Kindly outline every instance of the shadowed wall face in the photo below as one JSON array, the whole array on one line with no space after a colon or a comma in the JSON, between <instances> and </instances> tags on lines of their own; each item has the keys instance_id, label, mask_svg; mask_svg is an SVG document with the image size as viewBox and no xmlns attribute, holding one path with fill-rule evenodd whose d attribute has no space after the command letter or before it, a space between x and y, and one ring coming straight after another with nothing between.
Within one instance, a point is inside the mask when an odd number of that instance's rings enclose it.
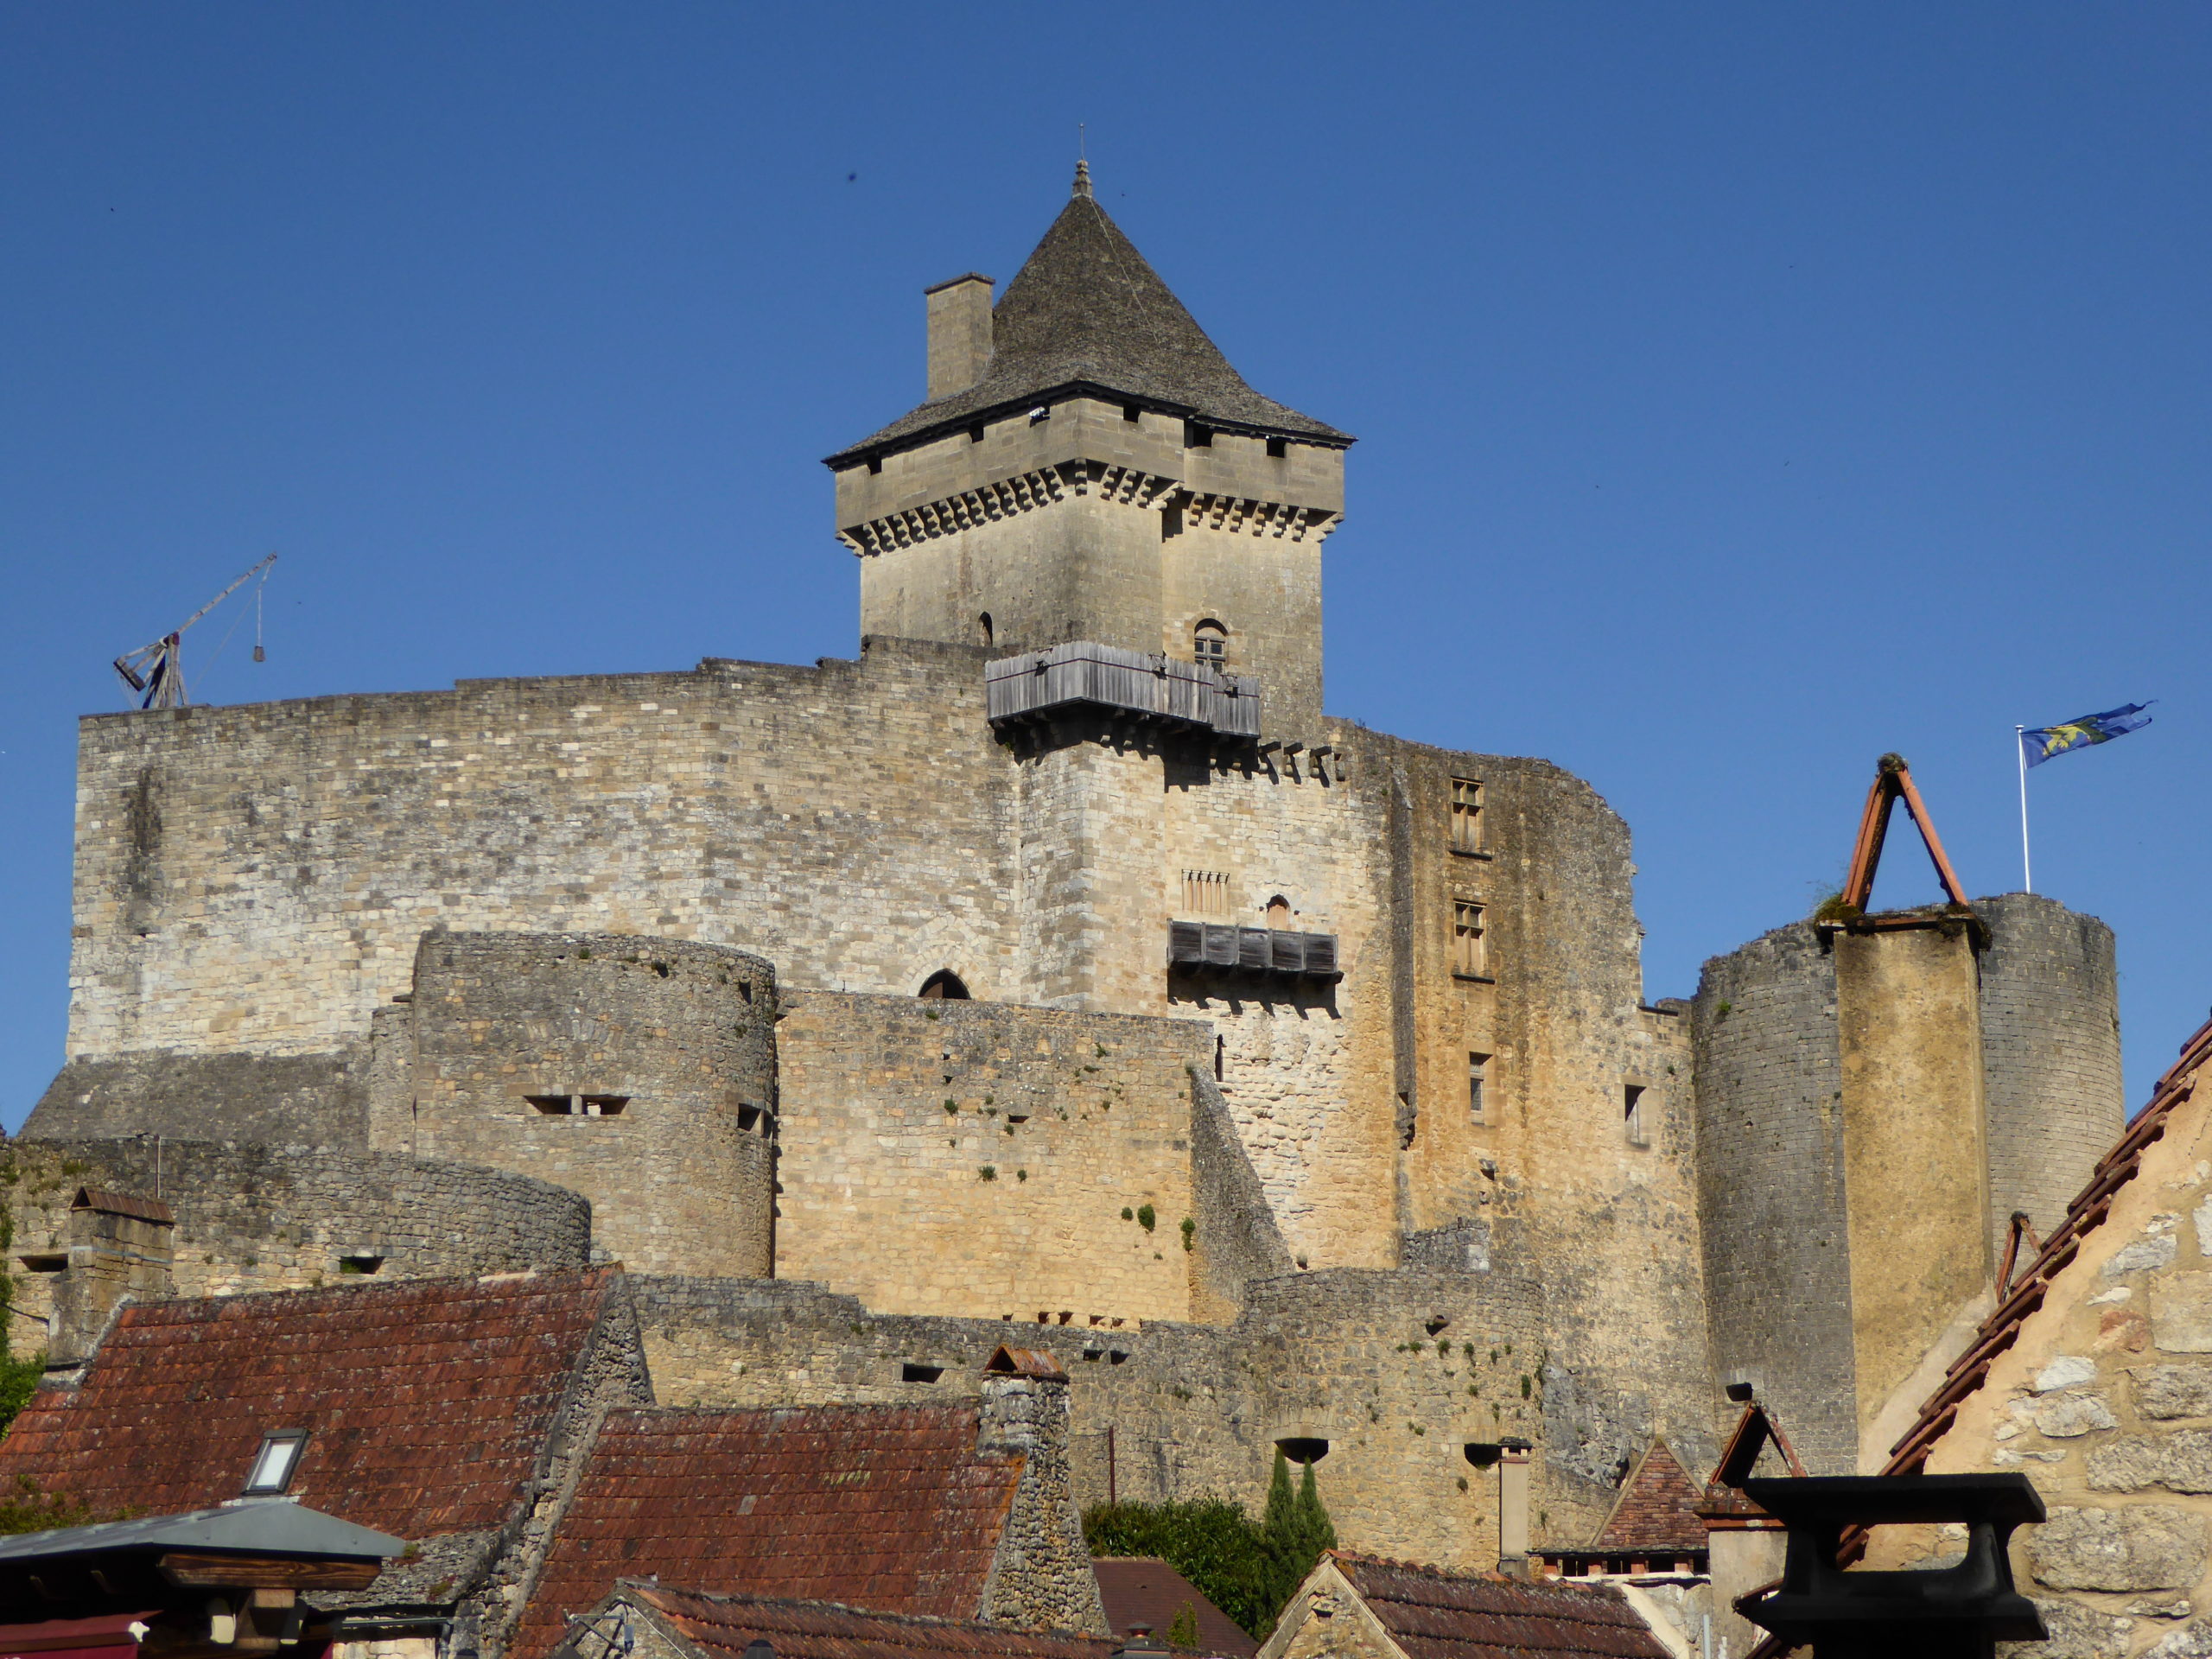
<instances>
[{"instance_id":1,"label":"shadowed wall face","mask_svg":"<svg viewBox=\"0 0 2212 1659\"><path fill-rule=\"evenodd\" d=\"M1963 924L1933 923L1926 926L1871 932L1839 931L1834 938L1858 1410L1863 1430L1965 1306L1986 1290L1992 1272L1979 976L1972 933Z\"/></svg>"}]
</instances>

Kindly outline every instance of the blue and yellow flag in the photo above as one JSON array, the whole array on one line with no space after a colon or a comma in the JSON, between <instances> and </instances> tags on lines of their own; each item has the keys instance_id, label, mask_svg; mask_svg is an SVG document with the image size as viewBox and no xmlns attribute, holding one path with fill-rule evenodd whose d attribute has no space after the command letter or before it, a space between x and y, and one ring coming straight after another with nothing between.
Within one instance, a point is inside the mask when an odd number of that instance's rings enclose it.
<instances>
[{"instance_id":1,"label":"blue and yellow flag","mask_svg":"<svg viewBox=\"0 0 2212 1659\"><path fill-rule=\"evenodd\" d=\"M2140 712L2150 704L2131 704L2102 713L2089 715L2048 728L2024 729L2020 738L2025 766L2031 767L2073 749L2101 743L2152 723L2152 717Z\"/></svg>"}]
</instances>

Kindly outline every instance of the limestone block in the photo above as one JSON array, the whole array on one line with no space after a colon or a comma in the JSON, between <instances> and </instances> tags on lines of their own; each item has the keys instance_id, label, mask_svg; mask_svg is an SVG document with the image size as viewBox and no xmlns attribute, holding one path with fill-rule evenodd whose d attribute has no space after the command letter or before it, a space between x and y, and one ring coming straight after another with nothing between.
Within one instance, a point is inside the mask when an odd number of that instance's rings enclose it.
<instances>
[{"instance_id":1,"label":"limestone block","mask_svg":"<svg viewBox=\"0 0 2212 1659\"><path fill-rule=\"evenodd\" d=\"M2187 1624L2168 1635L2146 1650L2145 1659L2212 1659L2212 1621L2191 1619Z\"/></svg>"},{"instance_id":2,"label":"limestone block","mask_svg":"<svg viewBox=\"0 0 2212 1659\"><path fill-rule=\"evenodd\" d=\"M2042 1433L2053 1438L2074 1438L2094 1431L2117 1427L2117 1421L2102 1398L2093 1394L2081 1395L2067 1394L2038 1402L2032 1416L2036 1427Z\"/></svg>"},{"instance_id":3,"label":"limestone block","mask_svg":"<svg viewBox=\"0 0 2212 1659\"><path fill-rule=\"evenodd\" d=\"M2034 1579L2049 1587L2063 1590L2143 1591L2190 1587L2203 1574L2208 1559L2208 1525L2203 1516L2173 1506L2145 1504L2114 1509L2054 1508L2050 1519L2030 1532L2026 1548Z\"/></svg>"},{"instance_id":4,"label":"limestone block","mask_svg":"<svg viewBox=\"0 0 2212 1659\"><path fill-rule=\"evenodd\" d=\"M2155 1344L2163 1351L2181 1353L2212 1352L2212 1272L2198 1271L2176 1274L2153 1285L2151 1300Z\"/></svg>"},{"instance_id":5,"label":"limestone block","mask_svg":"<svg viewBox=\"0 0 2212 1659\"><path fill-rule=\"evenodd\" d=\"M2036 1599L2036 1605L2050 1637L2045 1642L2005 1644L2004 1650L2010 1659L2121 1659L2126 1651L2134 1621L2071 1602L2048 1599Z\"/></svg>"},{"instance_id":6,"label":"limestone block","mask_svg":"<svg viewBox=\"0 0 2212 1659\"><path fill-rule=\"evenodd\" d=\"M2154 1484L2183 1494L2212 1492L2212 1430L2185 1430L2161 1436L2125 1436L2094 1449L2088 1459L2088 1479L2093 1489L2102 1491L2135 1491Z\"/></svg>"},{"instance_id":7,"label":"limestone block","mask_svg":"<svg viewBox=\"0 0 2212 1659\"><path fill-rule=\"evenodd\" d=\"M2171 1265L2177 1255L2177 1240L2171 1230L2171 1218L2161 1217L2169 1223L2169 1229L2155 1231L2125 1246L2105 1262L2100 1272L2107 1278L2116 1278L2131 1272L2160 1269Z\"/></svg>"},{"instance_id":8,"label":"limestone block","mask_svg":"<svg viewBox=\"0 0 2212 1659\"><path fill-rule=\"evenodd\" d=\"M2094 1360L2085 1357L2061 1355L2048 1363L2037 1374L2032 1386L2037 1393L2048 1393L2094 1381L2098 1372Z\"/></svg>"},{"instance_id":9,"label":"limestone block","mask_svg":"<svg viewBox=\"0 0 2212 1659\"><path fill-rule=\"evenodd\" d=\"M2193 1211L2193 1218L2198 1241L2200 1253L2212 1259L2212 1198L2209 1198Z\"/></svg>"},{"instance_id":10,"label":"limestone block","mask_svg":"<svg viewBox=\"0 0 2212 1659\"><path fill-rule=\"evenodd\" d=\"M2130 1373L2133 1402L2138 1413L2145 1419L2158 1420L2212 1415L2212 1365L2154 1365L2134 1368Z\"/></svg>"}]
</instances>

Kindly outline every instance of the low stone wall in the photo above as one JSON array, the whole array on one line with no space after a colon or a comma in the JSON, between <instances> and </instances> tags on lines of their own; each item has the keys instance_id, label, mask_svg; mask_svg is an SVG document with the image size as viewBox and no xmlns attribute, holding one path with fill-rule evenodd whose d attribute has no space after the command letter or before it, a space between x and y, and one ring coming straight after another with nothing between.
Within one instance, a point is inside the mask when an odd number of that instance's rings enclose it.
<instances>
[{"instance_id":1,"label":"low stone wall","mask_svg":"<svg viewBox=\"0 0 2212 1659\"><path fill-rule=\"evenodd\" d=\"M1277 1440L1293 1436L1330 1442L1316 1476L1345 1546L1466 1567L1497 1565L1496 1471L1473 1467L1463 1448L1514 1434L1542 1443L1541 1294L1535 1282L1487 1272L1333 1269L1252 1283L1235 1324L1039 1322L872 1313L856 1299L807 1283L644 1277L632 1282L658 1399L665 1405L754 1406L810 1402L914 1402L969 1391L994 1347L1009 1342L1051 1351L1071 1375L1072 1473L1077 1503L1224 1496L1260 1512ZM1596 1522L1539 1460L1531 1471L1537 1538L1585 1539Z\"/></svg>"},{"instance_id":2,"label":"low stone wall","mask_svg":"<svg viewBox=\"0 0 2212 1659\"><path fill-rule=\"evenodd\" d=\"M21 1354L41 1349L68 1241L70 1201L86 1185L162 1199L175 1213L174 1285L182 1297L295 1288L341 1281L368 1268L361 1281L586 1265L590 1253L590 1205L575 1193L536 1180L482 1167L418 1160L402 1154L184 1141L148 1136L118 1140L16 1141L0 1152L0 1186L11 1232L5 1269L13 1282L10 1351Z\"/></svg>"}]
</instances>

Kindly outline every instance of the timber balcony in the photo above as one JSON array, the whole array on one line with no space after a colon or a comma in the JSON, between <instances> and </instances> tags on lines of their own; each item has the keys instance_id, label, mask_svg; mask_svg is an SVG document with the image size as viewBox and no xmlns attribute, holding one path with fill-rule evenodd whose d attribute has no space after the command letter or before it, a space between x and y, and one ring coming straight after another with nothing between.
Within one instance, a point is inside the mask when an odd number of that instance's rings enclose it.
<instances>
[{"instance_id":1,"label":"timber balcony","mask_svg":"<svg viewBox=\"0 0 2212 1659\"><path fill-rule=\"evenodd\" d=\"M993 726L1003 726L1090 707L1230 737L1256 740L1260 730L1260 684L1256 678L1229 675L1209 665L1078 640L995 661L986 664L987 715Z\"/></svg>"},{"instance_id":2,"label":"timber balcony","mask_svg":"<svg viewBox=\"0 0 2212 1659\"><path fill-rule=\"evenodd\" d=\"M1171 974L1230 976L1278 981L1332 982L1340 980L1336 936L1224 924L1173 921L1169 923L1168 968Z\"/></svg>"}]
</instances>

